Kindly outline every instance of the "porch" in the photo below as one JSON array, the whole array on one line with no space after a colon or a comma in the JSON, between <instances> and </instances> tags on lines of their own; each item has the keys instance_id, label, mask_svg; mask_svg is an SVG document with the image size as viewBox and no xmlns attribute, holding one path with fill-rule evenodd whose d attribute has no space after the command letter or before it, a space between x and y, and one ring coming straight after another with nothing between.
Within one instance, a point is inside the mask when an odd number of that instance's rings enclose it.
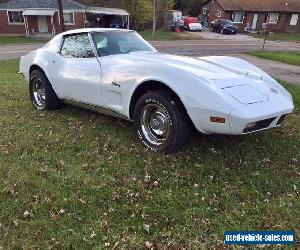
<instances>
[{"instance_id":1,"label":"porch","mask_svg":"<svg viewBox=\"0 0 300 250\"><path fill-rule=\"evenodd\" d=\"M55 35L56 33L56 26L54 18L59 15L56 14L56 10L50 9L28 9L23 12L23 13L25 25L25 30L26 36L30 36L31 35L35 36L40 35L50 35L48 34Z\"/></svg>"}]
</instances>

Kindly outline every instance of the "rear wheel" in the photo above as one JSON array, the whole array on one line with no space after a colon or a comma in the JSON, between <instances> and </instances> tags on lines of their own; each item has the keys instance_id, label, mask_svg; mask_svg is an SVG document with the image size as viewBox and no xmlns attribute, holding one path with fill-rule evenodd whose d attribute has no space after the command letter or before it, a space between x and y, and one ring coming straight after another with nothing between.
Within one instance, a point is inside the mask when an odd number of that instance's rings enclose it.
<instances>
[{"instance_id":1,"label":"rear wheel","mask_svg":"<svg viewBox=\"0 0 300 250\"><path fill-rule=\"evenodd\" d=\"M186 143L189 138L192 128L191 121L187 115L185 109L177 98L172 96L171 94L165 91L157 91L153 92L148 92L141 97L137 103L134 114L134 126L139 139L147 147L154 151L167 154L176 152L178 150Z\"/></svg>"},{"instance_id":2,"label":"rear wheel","mask_svg":"<svg viewBox=\"0 0 300 250\"><path fill-rule=\"evenodd\" d=\"M29 89L30 95L31 100L36 109L41 110L50 110L58 108L61 104L60 100L57 96L50 83L46 76L45 77L44 73L39 70L33 70L30 75Z\"/></svg>"}]
</instances>

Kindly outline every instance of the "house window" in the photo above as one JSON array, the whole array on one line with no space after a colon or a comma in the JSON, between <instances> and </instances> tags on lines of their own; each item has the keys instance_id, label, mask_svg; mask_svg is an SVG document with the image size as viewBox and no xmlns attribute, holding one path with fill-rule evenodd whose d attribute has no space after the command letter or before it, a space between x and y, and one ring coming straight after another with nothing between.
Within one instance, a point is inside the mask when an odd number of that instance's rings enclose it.
<instances>
[{"instance_id":1,"label":"house window","mask_svg":"<svg viewBox=\"0 0 300 250\"><path fill-rule=\"evenodd\" d=\"M267 22L270 23L277 23L279 18L279 13L269 13Z\"/></svg>"},{"instance_id":2,"label":"house window","mask_svg":"<svg viewBox=\"0 0 300 250\"><path fill-rule=\"evenodd\" d=\"M10 11L6 12L8 13L8 19L10 24L23 24L24 22L24 18L22 14L24 12L20 11Z\"/></svg>"},{"instance_id":3,"label":"house window","mask_svg":"<svg viewBox=\"0 0 300 250\"><path fill-rule=\"evenodd\" d=\"M233 12L232 17L232 21L235 23L243 23L245 14L244 12Z\"/></svg>"},{"instance_id":4,"label":"house window","mask_svg":"<svg viewBox=\"0 0 300 250\"><path fill-rule=\"evenodd\" d=\"M209 14L208 13L208 8L203 8L203 15Z\"/></svg>"},{"instance_id":5,"label":"house window","mask_svg":"<svg viewBox=\"0 0 300 250\"><path fill-rule=\"evenodd\" d=\"M297 25L299 16L299 14L292 14L291 20L290 21L290 25L293 26Z\"/></svg>"},{"instance_id":6,"label":"house window","mask_svg":"<svg viewBox=\"0 0 300 250\"><path fill-rule=\"evenodd\" d=\"M217 9L216 12L216 17L221 17L222 15L222 11L219 9Z\"/></svg>"},{"instance_id":7,"label":"house window","mask_svg":"<svg viewBox=\"0 0 300 250\"><path fill-rule=\"evenodd\" d=\"M74 17L74 13L72 12L64 12L63 14L64 20L64 24L70 25L75 24Z\"/></svg>"}]
</instances>

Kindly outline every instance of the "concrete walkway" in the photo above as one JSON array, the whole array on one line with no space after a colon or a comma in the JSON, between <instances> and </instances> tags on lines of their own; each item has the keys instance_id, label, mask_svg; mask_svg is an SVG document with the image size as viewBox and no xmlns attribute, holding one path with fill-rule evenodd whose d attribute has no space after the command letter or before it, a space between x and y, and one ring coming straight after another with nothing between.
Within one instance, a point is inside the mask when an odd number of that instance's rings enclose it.
<instances>
[{"instance_id":1,"label":"concrete walkway","mask_svg":"<svg viewBox=\"0 0 300 250\"><path fill-rule=\"evenodd\" d=\"M250 56L248 55L238 54L232 56L237 57L247 61L253 64L262 69L269 74L275 78L286 81L293 84L297 84L300 85L300 66L296 66L283 63L275 61L257 58L257 57Z\"/></svg>"}]
</instances>

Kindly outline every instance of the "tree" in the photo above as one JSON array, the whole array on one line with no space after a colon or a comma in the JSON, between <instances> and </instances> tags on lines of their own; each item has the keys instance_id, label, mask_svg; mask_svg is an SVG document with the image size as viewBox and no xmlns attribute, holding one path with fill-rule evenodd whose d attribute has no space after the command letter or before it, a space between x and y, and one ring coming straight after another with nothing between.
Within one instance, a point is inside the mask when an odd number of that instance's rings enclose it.
<instances>
[{"instance_id":1,"label":"tree","mask_svg":"<svg viewBox=\"0 0 300 250\"><path fill-rule=\"evenodd\" d=\"M201 8L202 4L206 2L205 0L176 0L175 2L175 6L174 8L178 10L182 10L184 14L192 16L198 16L201 12Z\"/></svg>"},{"instance_id":2,"label":"tree","mask_svg":"<svg viewBox=\"0 0 300 250\"><path fill-rule=\"evenodd\" d=\"M60 27L60 31L63 32L65 31L64 20L63 11L62 2L61 0L57 0L58 8L58 12L60 23L59 22Z\"/></svg>"},{"instance_id":3,"label":"tree","mask_svg":"<svg viewBox=\"0 0 300 250\"><path fill-rule=\"evenodd\" d=\"M165 12L166 11L174 9L174 0L156 0L156 12L158 15Z\"/></svg>"},{"instance_id":4,"label":"tree","mask_svg":"<svg viewBox=\"0 0 300 250\"><path fill-rule=\"evenodd\" d=\"M132 22L131 23L131 27L134 29L140 30L140 29L144 28L144 25L149 23L152 21L153 15L153 7L154 1L152 0L120 0L121 6L123 8L129 12L130 13ZM158 17L163 13L168 10L173 9L174 5L174 0L156 0L156 15L154 16Z\"/></svg>"},{"instance_id":5,"label":"tree","mask_svg":"<svg viewBox=\"0 0 300 250\"><path fill-rule=\"evenodd\" d=\"M130 13L131 23L131 27L134 29L138 30L142 29L145 24L150 22L152 19L152 1L150 0L120 0L121 4L121 8L125 9L126 11Z\"/></svg>"},{"instance_id":6,"label":"tree","mask_svg":"<svg viewBox=\"0 0 300 250\"><path fill-rule=\"evenodd\" d=\"M150 24L152 20L153 12L153 0L83 0L84 3L88 5L105 7L120 8L124 9L130 13L130 27L133 29L139 30L144 28L146 24ZM156 11L157 16L166 11L167 10L173 9L174 5L174 0L157 0Z\"/></svg>"},{"instance_id":7,"label":"tree","mask_svg":"<svg viewBox=\"0 0 300 250\"><path fill-rule=\"evenodd\" d=\"M129 14L130 12L130 27L133 29L139 29L143 28L143 25L150 22L152 19L152 5L151 0L83 0L84 3L88 5L95 6L107 7L116 8L120 8L125 9Z\"/></svg>"}]
</instances>

